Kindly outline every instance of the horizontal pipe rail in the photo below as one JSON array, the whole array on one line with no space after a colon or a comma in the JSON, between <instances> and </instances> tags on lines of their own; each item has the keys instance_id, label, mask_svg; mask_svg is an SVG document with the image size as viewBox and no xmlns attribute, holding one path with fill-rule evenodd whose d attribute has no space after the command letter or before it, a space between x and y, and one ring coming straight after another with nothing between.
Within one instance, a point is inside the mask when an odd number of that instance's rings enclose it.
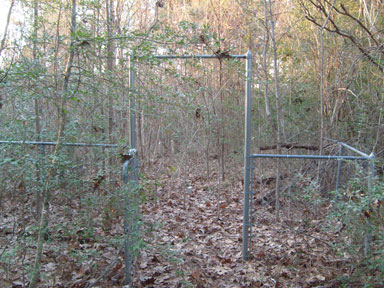
<instances>
[{"instance_id":1,"label":"horizontal pipe rail","mask_svg":"<svg viewBox=\"0 0 384 288\"><path fill-rule=\"evenodd\" d=\"M332 160L330 159L339 160L368 160L372 159L367 155L366 157L351 156L325 155L293 155L273 154L254 154L250 155L250 158L276 158L293 159L291 158L298 159L316 159L323 160L321 159L328 160Z\"/></svg>"},{"instance_id":2,"label":"horizontal pipe rail","mask_svg":"<svg viewBox=\"0 0 384 288\"><path fill-rule=\"evenodd\" d=\"M30 145L37 145L50 146L54 146L58 143L56 142L51 142L31 141L2 141L1 139L0 144L19 145L25 145L23 144ZM115 148L119 146L116 144L102 144L98 143L94 144L90 143L60 143L60 145L68 146L87 147L96 147L111 148Z\"/></svg>"},{"instance_id":3,"label":"horizontal pipe rail","mask_svg":"<svg viewBox=\"0 0 384 288\"><path fill-rule=\"evenodd\" d=\"M246 59L247 55L223 55L217 54L219 55L163 55L143 56L134 56L135 59L140 59L148 57L148 58L163 59L216 59L214 58L221 59Z\"/></svg>"}]
</instances>

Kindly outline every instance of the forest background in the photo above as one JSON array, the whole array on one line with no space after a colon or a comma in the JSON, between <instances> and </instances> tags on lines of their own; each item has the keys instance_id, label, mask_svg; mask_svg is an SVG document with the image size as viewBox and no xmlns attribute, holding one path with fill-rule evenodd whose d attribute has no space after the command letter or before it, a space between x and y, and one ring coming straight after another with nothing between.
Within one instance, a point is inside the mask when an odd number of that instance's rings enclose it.
<instances>
[{"instance_id":1,"label":"forest background","mask_svg":"<svg viewBox=\"0 0 384 288\"><path fill-rule=\"evenodd\" d=\"M282 1L218 0L173 0L161 1L79 0L63 1L11 0L2 2L3 27L0 42L0 140L19 140L21 145L0 145L1 270L6 287L35 287L39 285L89 287L107 279L110 286L124 283L120 260L123 219L129 214L133 222L146 222L135 218L140 206L162 200L168 204L175 190L180 197L177 202L185 209L191 190L200 185L205 209L213 209L219 218L230 201L222 202L228 195L241 194L244 136L244 115L245 67L241 60L228 58L229 54L244 54L249 50L253 56L252 101L252 152L335 155L339 153L338 140L375 156L376 183L368 190L365 164L345 163L341 174L343 188L334 194L337 162L277 161L260 160L255 166L254 181L260 195L254 199L257 204L266 202L273 211L273 222L285 221L300 210L311 220L342 227L334 233L348 243L346 253L332 264L349 263L352 269L320 277L317 273L305 285L352 283L356 285L381 285L384 271L383 199L384 111L384 3L380 0L286 0ZM130 146L130 120L137 124L137 144L140 163L140 186L132 199L132 187L128 188L121 181L121 159L125 160ZM173 280L182 285L201 286L209 277L196 272L187 273L182 268ZM159 55L183 55L202 54L216 55L216 59L186 59L158 60L152 55ZM63 143L117 143L118 148L68 147ZM135 64L136 88L129 90L130 56L142 56ZM156 276L138 277L134 280L138 287L154 284ZM131 251L134 256L151 241L140 236ZM27 145L26 141L53 141L55 145L46 147ZM132 213L128 214L122 200L131 197ZM130 119L131 101L136 101L136 119ZM289 286L299 278L300 273L286 281L277 281ZM256 285L254 280L237 280L242 285ZM361 248L365 239L371 243ZM120 277L107 276L112 272Z\"/></svg>"}]
</instances>

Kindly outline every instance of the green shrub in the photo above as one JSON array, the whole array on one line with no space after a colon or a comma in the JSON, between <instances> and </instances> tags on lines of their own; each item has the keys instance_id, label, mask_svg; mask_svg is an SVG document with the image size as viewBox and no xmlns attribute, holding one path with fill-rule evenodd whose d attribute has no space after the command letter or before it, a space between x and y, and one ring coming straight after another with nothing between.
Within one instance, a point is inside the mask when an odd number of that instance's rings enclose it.
<instances>
[{"instance_id":1,"label":"green shrub","mask_svg":"<svg viewBox=\"0 0 384 288\"><path fill-rule=\"evenodd\" d=\"M335 198L340 200L334 202L335 210L333 216L339 221L343 222L342 231L346 241L339 247L340 251L352 259L351 264L354 271L349 279L343 279L348 283L354 283L358 282L367 287L382 287L384 276L384 181L376 181L369 190L365 177L354 177L348 184L342 195Z\"/></svg>"}]
</instances>

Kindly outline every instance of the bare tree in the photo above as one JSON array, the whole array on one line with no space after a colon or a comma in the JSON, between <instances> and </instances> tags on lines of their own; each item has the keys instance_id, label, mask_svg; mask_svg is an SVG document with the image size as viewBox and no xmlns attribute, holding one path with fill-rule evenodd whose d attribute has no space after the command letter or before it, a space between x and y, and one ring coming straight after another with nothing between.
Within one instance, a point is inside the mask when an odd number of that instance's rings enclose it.
<instances>
[{"instance_id":1,"label":"bare tree","mask_svg":"<svg viewBox=\"0 0 384 288\"><path fill-rule=\"evenodd\" d=\"M12 0L10 4L10 5L7 16L6 25L4 31L4 33L2 39L0 43L0 57L3 51L6 47L6 42L9 26L11 16L12 12L15 2L15 0Z\"/></svg>"},{"instance_id":2,"label":"bare tree","mask_svg":"<svg viewBox=\"0 0 384 288\"><path fill-rule=\"evenodd\" d=\"M69 83L72 73L73 64L75 52L75 45L76 37L75 39L76 25L76 0L72 0L71 24L70 37L69 53L65 71L62 89L59 93L61 93L59 109L59 116L57 138L50 167L47 174L42 195L43 203L42 211L40 219L37 248L33 270L32 278L30 283L29 288L35 288L39 279L40 274L41 256L42 258L43 247L47 233L50 198L50 182L54 172L56 162L56 158L59 148L64 125L64 107L66 95L69 91Z\"/></svg>"},{"instance_id":3,"label":"bare tree","mask_svg":"<svg viewBox=\"0 0 384 288\"><path fill-rule=\"evenodd\" d=\"M384 31L377 31L377 33L372 33L370 29L359 19L351 13L347 7L342 3L336 6L328 0L321 1L319 0L309 0L306 2L301 1L301 4L305 11L305 17L311 22L321 28L333 33L337 34L350 41L370 63L377 67L380 72L384 74L384 67L380 57L375 57L374 54L377 53L384 55L384 50L383 48L384 44L381 39ZM341 16L351 21L359 27L360 27L360 32L366 36L359 38L352 32L338 24L332 15L330 14L333 10L338 16ZM307 3L309 3L321 13L322 17L326 19L322 25L316 18L307 6ZM367 47L363 42L364 39L368 39L372 42L372 47ZM333 7L332 11L327 11L326 5Z\"/></svg>"},{"instance_id":4,"label":"bare tree","mask_svg":"<svg viewBox=\"0 0 384 288\"><path fill-rule=\"evenodd\" d=\"M263 54L263 61L264 83L264 97L266 114L270 124L272 133L273 133L273 136L276 140L276 131L272 116L271 109L269 101L268 93L269 89L269 73L267 57L269 45L269 41L270 35L268 20L269 19L268 14L268 9L267 4L268 3L264 2L264 23L265 29L264 33Z\"/></svg>"},{"instance_id":5,"label":"bare tree","mask_svg":"<svg viewBox=\"0 0 384 288\"><path fill-rule=\"evenodd\" d=\"M281 155L281 145L282 141L281 139L282 131L281 133L282 121L282 114L280 104L280 94L279 75L279 71L277 55L277 49L275 31L275 25L272 4L271 0L268 0L268 7L270 20L271 30L271 38L273 54L274 79L275 87L276 110L277 116L277 130L276 139L277 153ZM275 202L276 220L279 221L280 205L280 190L281 160L277 158L277 174L276 179L275 198ZM264 0L264 5L267 6L267 0Z\"/></svg>"},{"instance_id":6,"label":"bare tree","mask_svg":"<svg viewBox=\"0 0 384 288\"><path fill-rule=\"evenodd\" d=\"M34 65L38 65L39 61L38 48L37 43L39 24L38 18L39 16L39 0L34 0L33 5L34 10L33 19L33 34L32 38L33 44L32 52ZM41 139L40 114L39 101L38 97L34 97L34 101L35 123L35 127L36 141L40 141ZM36 202L36 219L40 218L42 202L41 204L41 194L39 190L40 189L36 189L36 196L35 194ZM39 165L36 165L36 171L37 179L40 180L40 169Z\"/></svg>"},{"instance_id":7,"label":"bare tree","mask_svg":"<svg viewBox=\"0 0 384 288\"><path fill-rule=\"evenodd\" d=\"M324 106L324 64L325 60L324 49L324 29L326 26L331 16L331 13L335 3L335 0L333 0L333 2L327 17L324 22L320 28L320 145L319 154L322 155L323 151L325 132ZM321 165L321 161L319 161L318 168L318 176L317 174L318 183L320 184Z\"/></svg>"},{"instance_id":8,"label":"bare tree","mask_svg":"<svg viewBox=\"0 0 384 288\"><path fill-rule=\"evenodd\" d=\"M106 0L107 27L108 38L107 43L107 69L108 73L112 74L115 66L115 53L116 51L115 42L113 38L114 26L115 19L114 6L114 0ZM114 119L114 107L113 109L114 101L114 97L112 89L109 86L108 99L108 136L110 143L113 143Z\"/></svg>"}]
</instances>

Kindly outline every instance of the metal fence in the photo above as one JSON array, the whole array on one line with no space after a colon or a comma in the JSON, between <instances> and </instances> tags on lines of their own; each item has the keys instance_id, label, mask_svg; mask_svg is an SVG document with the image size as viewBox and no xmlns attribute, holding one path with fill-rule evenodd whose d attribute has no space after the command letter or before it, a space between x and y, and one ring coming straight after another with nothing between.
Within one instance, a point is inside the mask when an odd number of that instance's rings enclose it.
<instances>
[{"instance_id":1,"label":"metal fence","mask_svg":"<svg viewBox=\"0 0 384 288\"><path fill-rule=\"evenodd\" d=\"M366 161L369 163L368 168L368 189L372 189L373 182L375 175L375 165L374 167L375 155L372 153L369 155L343 142L338 142L339 148L339 155L299 155L277 154L251 154L249 157L250 160L261 159L301 159L324 160L333 160L337 161L336 180L335 190L338 191L340 188L340 178L342 166L342 163L346 161ZM254 165L249 164L248 168L250 176L249 181L246 185L250 188L247 192L248 197L245 197L244 210L248 210L248 214L243 216L247 218L244 220L246 233L243 239L243 259L249 259L251 253L252 231L252 226L256 223L253 223L253 196L257 193L253 188L253 184ZM361 156L355 156L343 155L345 149L353 152Z\"/></svg>"},{"instance_id":2,"label":"metal fence","mask_svg":"<svg viewBox=\"0 0 384 288\"><path fill-rule=\"evenodd\" d=\"M252 54L249 50L245 55L225 55L224 57L220 58L220 55L157 55L149 57L155 59L245 59L246 78L245 89L245 133L244 164L244 197L243 220L243 259L247 259L248 243L248 237L249 221L248 223L249 215L249 199L250 169L249 171L251 157L249 157L251 144L251 94L252 84L251 86L252 78ZM137 149L136 144L135 107L135 97L134 93L135 89L135 60L146 59L145 57L135 56L131 54L130 59L130 78L129 84L131 96L130 99L130 103L131 139L131 146L133 149Z\"/></svg>"},{"instance_id":3,"label":"metal fence","mask_svg":"<svg viewBox=\"0 0 384 288\"><path fill-rule=\"evenodd\" d=\"M246 76L245 91L245 133L244 164L244 198L243 221L243 258L247 259L248 243L248 233L249 225L248 221L249 217L249 199L250 169L249 171L250 162L251 130L251 93L252 85L251 87L252 75L252 54L249 50L245 55L225 55L225 57L220 58L220 55L157 55L149 57L155 59L245 59ZM135 137L136 133L135 120L135 99L134 95L135 87L135 60L145 59L145 57L130 55L130 79L129 83L131 96L130 110L131 116L131 147L137 150Z\"/></svg>"},{"instance_id":4,"label":"metal fence","mask_svg":"<svg viewBox=\"0 0 384 288\"><path fill-rule=\"evenodd\" d=\"M293 155L271 154L251 154L251 101L252 79L252 55L249 50L245 55L226 55L222 59L245 59L246 76L245 91L245 99L244 104L245 108L244 147L244 196L243 219L243 236L242 253L244 261L249 259L250 253L249 248L249 244L252 238L252 196L254 192L251 187L251 179L252 169L251 160L259 158L307 159L324 160L333 160L338 161L336 189L339 189L340 179L340 171L343 161L350 160L354 161L358 160L363 161L369 161L369 166L370 176L369 185L371 188L374 174L374 166L373 162L376 157L372 154L368 155L344 143L340 143L339 155ZM130 148L135 152L133 158L127 161L123 165L123 181L126 183L132 180L137 182L138 168L138 158L136 152L137 148L136 143L136 126L135 89L135 62L139 60L146 60L146 57L138 56L131 54L129 63L129 82L130 104ZM221 59L218 55L157 55L149 57L153 59ZM92 147L117 148L117 144L98 144L76 143L61 143L65 146ZM55 142L10 141L9 141L0 141L0 144L13 144L42 145L42 147L49 145L56 145ZM348 149L359 154L361 156L348 156L342 155L344 148ZM131 175L127 172L131 170Z\"/></svg>"},{"instance_id":5,"label":"metal fence","mask_svg":"<svg viewBox=\"0 0 384 288\"><path fill-rule=\"evenodd\" d=\"M144 60L147 58L140 56L136 56L131 54L129 64L129 84L130 106L130 146L131 148L129 152L132 156L129 160L125 161L122 168L122 177L123 183L130 184L130 189L137 189L138 173L138 161L136 141L136 126L135 89L135 61L140 60ZM222 58L218 55L159 55L151 56L152 59L246 59L246 83L245 87L246 131L245 140L247 142L244 157L246 163L244 167L249 167L250 158L248 157L250 150L250 121L246 121L251 110L250 106L251 96L251 79L252 55L249 51L244 55L229 55L225 54ZM125 247L125 268L126 284L130 284L130 278L131 266L133 258L130 252L131 240L127 236L132 230L131 224L128 219L124 219ZM45 156L45 146L55 146L57 142L27 141L16 141L0 140L0 144L17 145L36 145L42 147L41 152L42 156ZM117 148L118 144L66 143L61 143L62 146L83 147ZM249 180L249 170L244 168L245 174L245 178ZM131 205L131 200L126 199L126 206ZM243 197L249 197L246 192ZM244 214L249 212L244 210Z\"/></svg>"}]
</instances>

